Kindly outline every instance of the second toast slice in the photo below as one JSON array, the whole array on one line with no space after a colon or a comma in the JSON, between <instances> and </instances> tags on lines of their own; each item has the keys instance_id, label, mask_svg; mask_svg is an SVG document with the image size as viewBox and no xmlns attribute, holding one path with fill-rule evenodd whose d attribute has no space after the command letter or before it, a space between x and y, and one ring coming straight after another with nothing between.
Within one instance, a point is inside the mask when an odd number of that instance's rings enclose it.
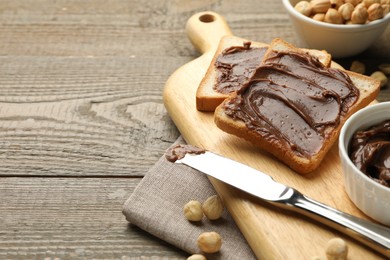
<instances>
[{"instance_id":1,"label":"second toast slice","mask_svg":"<svg viewBox=\"0 0 390 260\"><path fill-rule=\"evenodd\" d=\"M220 104L231 94L239 89L248 79L252 77L254 72L261 63L264 55L268 48L269 44L258 42L251 42L242 38L231 36L226 36L221 39L216 52L203 79L198 87L196 95L196 106L198 111L214 111L216 107ZM303 49L303 51L308 52L319 59L325 66L330 66L331 62L331 57L328 53L324 51Z\"/></svg>"}]
</instances>

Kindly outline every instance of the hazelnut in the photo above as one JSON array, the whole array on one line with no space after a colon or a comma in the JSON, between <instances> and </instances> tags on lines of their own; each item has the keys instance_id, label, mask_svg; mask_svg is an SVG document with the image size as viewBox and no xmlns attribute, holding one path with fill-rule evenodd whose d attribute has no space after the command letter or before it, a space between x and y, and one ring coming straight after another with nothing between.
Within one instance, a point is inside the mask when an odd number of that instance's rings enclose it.
<instances>
[{"instance_id":1,"label":"hazelnut","mask_svg":"<svg viewBox=\"0 0 390 260\"><path fill-rule=\"evenodd\" d=\"M220 218L224 210L224 207L221 200L218 195L214 195L210 197L203 203L202 208L204 214L208 219L213 220Z\"/></svg>"},{"instance_id":2,"label":"hazelnut","mask_svg":"<svg viewBox=\"0 0 390 260\"><path fill-rule=\"evenodd\" d=\"M184 214L186 218L190 221L199 221L202 219L203 215L202 206L200 202L198 201L190 200L184 207Z\"/></svg>"},{"instance_id":3,"label":"hazelnut","mask_svg":"<svg viewBox=\"0 0 390 260\"><path fill-rule=\"evenodd\" d=\"M388 79L385 74L381 71L377 71L371 74L372 79L373 78L379 81L380 81L380 86L381 88L387 85Z\"/></svg>"},{"instance_id":4,"label":"hazelnut","mask_svg":"<svg viewBox=\"0 0 390 260\"><path fill-rule=\"evenodd\" d=\"M325 17L325 13L319 13L315 14L313 17L312 15L312 19L315 19L313 20L324 22Z\"/></svg>"},{"instance_id":5,"label":"hazelnut","mask_svg":"<svg viewBox=\"0 0 390 260\"><path fill-rule=\"evenodd\" d=\"M368 17L368 13L367 10L364 5L357 5L351 15L351 22L354 24L362 24L366 23Z\"/></svg>"},{"instance_id":6,"label":"hazelnut","mask_svg":"<svg viewBox=\"0 0 390 260\"><path fill-rule=\"evenodd\" d=\"M194 254L187 258L187 260L207 260L206 257L200 254Z\"/></svg>"},{"instance_id":7,"label":"hazelnut","mask_svg":"<svg viewBox=\"0 0 390 260\"><path fill-rule=\"evenodd\" d=\"M365 74L365 70L366 70L365 64L359 61L356 61L356 60L352 62L350 69L351 71L362 74Z\"/></svg>"},{"instance_id":8,"label":"hazelnut","mask_svg":"<svg viewBox=\"0 0 390 260\"><path fill-rule=\"evenodd\" d=\"M378 20L376 19L381 19L383 16L383 8L379 3L375 3L371 5L370 5L367 10L368 15L368 19L371 21Z\"/></svg>"},{"instance_id":9,"label":"hazelnut","mask_svg":"<svg viewBox=\"0 0 390 260\"><path fill-rule=\"evenodd\" d=\"M310 3L306 1L301 1L297 3L294 8L299 12L304 15L306 16L310 16L312 12L312 7Z\"/></svg>"},{"instance_id":10,"label":"hazelnut","mask_svg":"<svg viewBox=\"0 0 390 260\"><path fill-rule=\"evenodd\" d=\"M199 249L206 253L215 253L219 251L222 245L222 242L221 237L218 233L214 232L205 232L201 234L200 234L198 238L197 242Z\"/></svg>"},{"instance_id":11,"label":"hazelnut","mask_svg":"<svg viewBox=\"0 0 390 260\"><path fill-rule=\"evenodd\" d=\"M326 251L326 255L328 260L343 260L347 259L348 251L348 247L346 243L343 239L339 238L334 238L330 240L329 240L327 244Z\"/></svg>"},{"instance_id":12,"label":"hazelnut","mask_svg":"<svg viewBox=\"0 0 390 260\"><path fill-rule=\"evenodd\" d=\"M350 3L354 6L356 6L362 1L360 0L345 0L345 3Z\"/></svg>"},{"instance_id":13,"label":"hazelnut","mask_svg":"<svg viewBox=\"0 0 390 260\"><path fill-rule=\"evenodd\" d=\"M378 65L378 67L380 70L381 71L385 74L388 75L390 75L390 63L388 64L385 63Z\"/></svg>"},{"instance_id":14,"label":"hazelnut","mask_svg":"<svg viewBox=\"0 0 390 260\"><path fill-rule=\"evenodd\" d=\"M390 4L383 4L382 6L383 12L383 16L386 16L390 11Z\"/></svg>"},{"instance_id":15,"label":"hazelnut","mask_svg":"<svg viewBox=\"0 0 390 260\"><path fill-rule=\"evenodd\" d=\"M326 13L326 12L331 6L330 0L313 0L311 1L312 9L313 13Z\"/></svg>"},{"instance_id":16,"label":"hazelnut","mask_svg":"<svg viewBox=\"0 0 390 260\"><path fill-rule=\"evenodd\" d=\"M337 10L333 8L329 8L325 15L324 21L328 23L337 24L342 24L343 22L342 16L341 15Z\"/></svg>"},{"instance_id":17,"label":"hazelnut","mask_svg":"<svg viewBox=\"0 0 390 260\"><path fill-rule=\"evenodd\" d=\"M390 0L381 0L380 3L381 4L383 5L390 4Z\"/></svg>"},{"instance_id":18,"label":"hazelnut","mask_svg":"<svg viewBox=\"0 0 390 260\"><path fill-rule=\"evenodd\" d=\"M344 5L344 1L342 0L330 0L331 6L333 8L338 9L343 3Z\"/></svg>"},{"instance_id":19,"label":"hazelnut","mask_svg":"<svg viewBox=\"0 0 390 260\"><path fill-rule=\"evenodd\" d=\"M380 2L380 0L363 0L362 2L366 7L367 8L371 6L372 4L377 3L379 4Z\"/></svg>"},{"instance_id":20,"label":"hazelnut","mask_svg":"<svg viewBox=\"0 0 390 260\"><path fill-rule=\"evenodd\" d=\"M341 5L338 10L342 18L346 21L350 20L351 18L352 13L354 9L354 6L350 3L344 3L346 4Z\"/></svg>"}]
</instances>

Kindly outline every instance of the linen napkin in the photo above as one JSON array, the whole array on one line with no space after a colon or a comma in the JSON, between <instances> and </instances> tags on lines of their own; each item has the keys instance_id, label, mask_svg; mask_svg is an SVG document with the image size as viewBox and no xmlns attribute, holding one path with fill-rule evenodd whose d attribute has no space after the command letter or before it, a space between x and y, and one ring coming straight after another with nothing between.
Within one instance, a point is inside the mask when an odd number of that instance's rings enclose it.
<instances>
[{"instance_id":1,"label":"linen napkin","mask_svg":"<svg viewBox=\"0 0 390 260\"><path fill-rule=\"evenodd\" d=\"M191 254L201 253L197 246L197 238L203 232L207 232L214 231L220 234L222 238L222 246L220 252L213 254L203 254L209 259L257 259L230 215L226 209L220 219L211 221L204 217L201 222L190 222L184 217L183 210L184 205L191 200L199 200L202 204L208 197L216 194L215 190L205 175L189 167L168 162L163 155L154 166L150 169L123 206L123 213L128 221L151 234ZM185 143L184 138L180 137L173 145Z\"/></svg>"}]
</instances>

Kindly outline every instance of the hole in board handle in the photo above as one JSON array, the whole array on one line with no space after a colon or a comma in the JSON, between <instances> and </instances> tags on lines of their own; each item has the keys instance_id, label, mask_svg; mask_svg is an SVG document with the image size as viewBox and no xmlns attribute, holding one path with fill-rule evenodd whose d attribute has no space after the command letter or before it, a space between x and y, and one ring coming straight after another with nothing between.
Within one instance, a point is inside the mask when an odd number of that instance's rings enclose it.
<instances>
[{"instance_id":1,"label":"hole in board handle","mask_svg":"<svg viewBox=\"0 0 390 260\"><path fill-rule=\"evenodd\" d=\"M215 21L215 16L210 14L205 14L201 16L200 15L199 19L201 22L206 23L210 23Z\"/></svg>"}]
</instances>

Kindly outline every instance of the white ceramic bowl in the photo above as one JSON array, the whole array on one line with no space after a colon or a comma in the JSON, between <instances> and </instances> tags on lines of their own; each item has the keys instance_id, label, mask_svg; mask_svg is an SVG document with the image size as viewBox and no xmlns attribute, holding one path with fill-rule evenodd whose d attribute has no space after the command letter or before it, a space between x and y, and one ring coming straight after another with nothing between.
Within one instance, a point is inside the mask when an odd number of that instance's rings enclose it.
<instances>
[{"instance_id":1,"label":"white ceramic bowl","mask_svg":"<svg viewBox=\"0 0 390 260\"><path fill-rule=\"evenodd\" d=\"M383 102L362 109L350 117L342 127L339 138L339 151L343 172L345 190L350 198L357 207L368 216L381 223L390 226L390 188L387 187L376 182L363 173L353 164L348 155L348 146L351 138L356 131L367 128L390 118L390 102Z\"/></svg>"},{"instance_id":2,"label":"white ceramic bowl","mask_svg":"<svg viewBox=\"0 0 390 260\"><path fill-rule=\"evenodd\" d=\"M362 52L371 46L381 35L383 33L390 22L390 14L387 14L384 18L362 25L347 25L343 24L339 25L322 22L317 21L300 13L294 9L295 4L301 0L282 0L285 7L290 17L293 26L301 41L301 47L303 47L329 51L333 58L340 58L353 56Z\"/></svg>"}]
</instances>

